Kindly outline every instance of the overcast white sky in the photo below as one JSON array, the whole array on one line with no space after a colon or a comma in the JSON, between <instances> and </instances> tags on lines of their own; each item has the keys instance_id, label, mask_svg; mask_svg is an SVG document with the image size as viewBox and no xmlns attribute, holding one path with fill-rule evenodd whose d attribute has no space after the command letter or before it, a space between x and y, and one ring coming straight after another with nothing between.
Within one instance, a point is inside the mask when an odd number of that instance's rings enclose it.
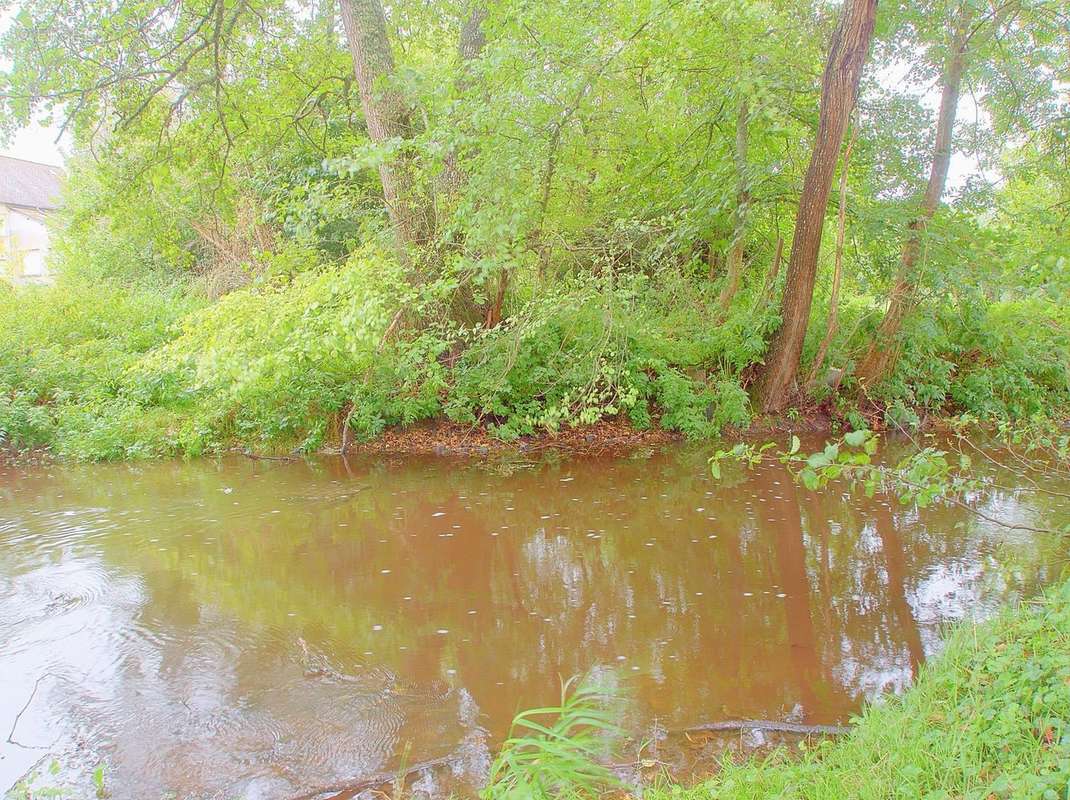
<instances>
[{"instance_id":1,"label":"overcast white sky","mask_svg":"<svg viewBox=\"0 0 1070 800\"><path fill-rule=\"evenodd\" d=\"M64 148L57 146L55 142L58 131L34 124L17 132L12 141L7 143L0 143L0 155L6 155L58 166L62 166L65 160ZM0 13L0 32L6 30L19 4ZM9 68L9 62L0 60L0 68L5 69Z\"/></svg>"},{"instance_id":2,"label":"overcast white sky","mask_svg":"<svg viewBox=\"0 0 1070 800\"><path fill-rule=\"evenodd\" d=\"M0 146L0 154L58 166L63 166L67 154L62 146L57 146L55 142L57 130L53 128L46 128L36 124L30 127L21 129L7 146Z\"/></svg>"}]
</instances>

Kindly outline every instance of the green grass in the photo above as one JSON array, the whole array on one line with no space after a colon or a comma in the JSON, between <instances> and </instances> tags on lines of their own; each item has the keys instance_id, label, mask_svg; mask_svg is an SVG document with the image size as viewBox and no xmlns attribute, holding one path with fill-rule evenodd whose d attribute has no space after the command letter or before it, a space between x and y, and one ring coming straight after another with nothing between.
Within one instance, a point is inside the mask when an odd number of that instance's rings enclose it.
<instances>
[{"instance_id":1,"label":"green grass","mask_svg":"<svg viewBox=\"0 0 1070 800\"><path fill-rule=\"evenodd\" d=\"M668 785L646 790L644 800L756 800L768 798L846 799L889 798L1037 798L1053 800L1070 796L1070 587L1069 583L1044 598L1004 612L998 618L979 624L963 624L952 632L943 654L923 669L915 686L899 697L867 706L848 737L823 743L794 758L781 750L766 758L733 763L728 760L715 778L690 788Z\"/></svg>"},{"instance_id":2,"label":"green grass","mask_svg":"<svg viewBox=\"0 0 1070 800\"><path fill-rule=\"evenodd\" d=\"M526 710L514 717L511 733L492 764L486 786L481 793L482 800L548 800L552 798L593 795L603 788L617 785L613 774L598 762L606 753L608 743L621 736L610 707L615 699L613 695L588 682L577 683L574 679L562 684L560 705Z\"/></svg>"}]
</instances>

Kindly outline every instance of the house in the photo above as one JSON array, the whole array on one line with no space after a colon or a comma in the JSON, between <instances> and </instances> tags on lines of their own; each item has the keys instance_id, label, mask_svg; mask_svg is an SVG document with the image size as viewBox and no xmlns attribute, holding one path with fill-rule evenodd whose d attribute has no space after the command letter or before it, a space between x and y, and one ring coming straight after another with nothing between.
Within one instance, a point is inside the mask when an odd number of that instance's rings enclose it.
<instances>
[{"instance_id":1,"label":"house","mask_svg":"<svg viewBox=\"0 0 1070 800\"><path fill-rule=\"evenodd\" d=\"M49 235L45 218L58 207L63 171L57 167L0 155L0 276L14 284L46 283L51 279L46 265L49 246Z\"/></svg>"}]
</instances>

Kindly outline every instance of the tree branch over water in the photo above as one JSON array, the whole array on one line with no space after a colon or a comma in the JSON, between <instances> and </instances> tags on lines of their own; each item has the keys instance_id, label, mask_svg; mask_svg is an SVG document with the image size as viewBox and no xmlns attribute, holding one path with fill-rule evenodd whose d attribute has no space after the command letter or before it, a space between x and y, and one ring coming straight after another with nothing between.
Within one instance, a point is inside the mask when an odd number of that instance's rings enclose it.
<instances>
[{"instance_id":1,"label":"tree branch over water","mask_svg":"<svg viewBox=\"0 0 1070 800\"><path fill-rule=\"evenodd\" d=\"M773 441L763 444L741 443L730 449L717 451L709 460L712 475L719 480L721 473L721 463L726 460L736 461L749 468L774 460L784 464L795 479L811 491L823 489L832 481L845 480L850 488L863 490L867 497L872 497L878 489L895 496L901 504L915 504L922 508L939 501L961 508L986 521L1008 529L1050 534L1070 533L1070 522L1057 528L1036 526L1000 518L979 509L967 499L972 495L1001 488L990 479L979 477L973 472L971 458L960 451L957 463L949 459L946 451L931 447L919 448L892 466L872 462L880 442L878 434L868 430L858 430L847 434L837 441L829 442L822 451L804 454L798 437L793 435L788 449L778 451Z\"/></svg>"}]
</instances>

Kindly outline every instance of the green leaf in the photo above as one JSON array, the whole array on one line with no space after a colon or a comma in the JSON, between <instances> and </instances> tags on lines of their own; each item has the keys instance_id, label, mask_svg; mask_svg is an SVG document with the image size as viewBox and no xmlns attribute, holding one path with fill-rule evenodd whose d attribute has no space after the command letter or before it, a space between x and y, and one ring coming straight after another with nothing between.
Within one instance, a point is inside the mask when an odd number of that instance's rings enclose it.
<instances>
[{"instance_id":1,"label":"green leaf","mask_svg":"<svg viewBox=\"0 0 1070 800\"><path fill-rule=\"evenodd\" d=\"M869 435L868 431L864 429L850 432L845 435L843 440L850 446L855 447L859 447L864 445Z\"/></svg>"},{"instance_id":2,"label":"green leaf","mask_svg":"<svg viewBox=\"0 0 1070 800\"><path fill-rule=\"evenodd\" d=\"M806 462L809 467L815 470L828 466L832 460L825 452L812 454L807 458Z\"/></svg>"},{"instance_id":3,"label":"green leaf","mask_svg":"<svg viewBox=\"0 0 1070 800\"><path fill-rule=\"evenodd\" d=\"M791 439L790 449L788 451L790 455L793 455L799 451L801 444L799 437L797 435L793 435Z\"/></svg>"}]
</instances>

